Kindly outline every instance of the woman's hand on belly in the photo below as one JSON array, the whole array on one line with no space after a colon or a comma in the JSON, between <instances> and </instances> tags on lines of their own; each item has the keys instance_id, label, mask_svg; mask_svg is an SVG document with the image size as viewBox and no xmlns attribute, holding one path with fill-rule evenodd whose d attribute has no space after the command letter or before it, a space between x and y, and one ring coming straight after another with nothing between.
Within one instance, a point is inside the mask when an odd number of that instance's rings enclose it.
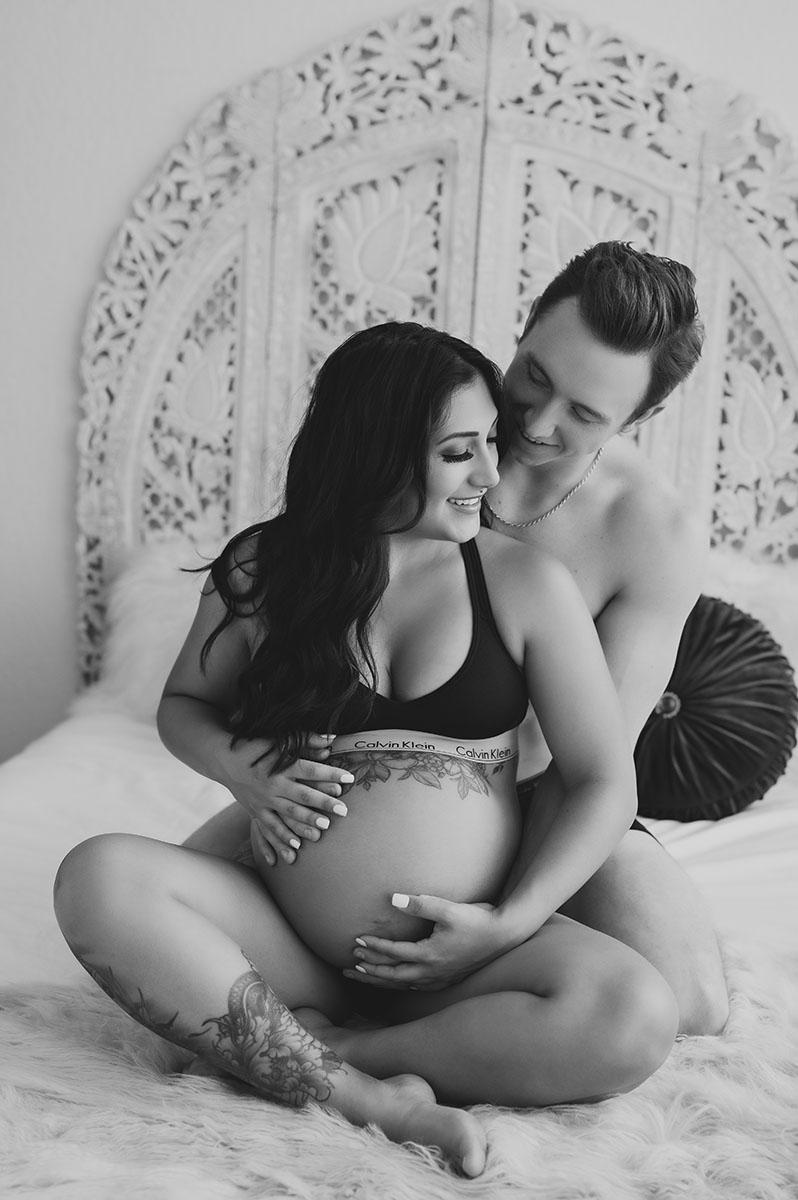
<instances>
[{"instance_id":1,"label":"woman's hand on belly","mask_svg":"<svg viewBox=\"0 0 798 1200\"><path fill-rule=\"evenodd\" d=\"M345 970L355 966L356 936L392 937L402 944L418 938L428 940L430 921L391 904L391 894L400 890L417 895L443 895L465 910L473 909L484 928L489 917L478 905L496 901L518 848L521 824L512 768L503 762L489 767L443 756L373 751L341 754L337 764L348 769L356 781L344 791L349 816L326 832L323 841L304 845L294 865L282 864L261 871L270 893L306 944L328 962ZM474 936L473 923L465 925L465 936ZM488 940L483 933L480 947Z\"/></svg>"},{"instance_id":2,"label":"woman's hand on belly","mask_svg":"<svg viewBox=\"0 0 798 1200\"><path fill-rule=\"evenodd\" d=\"M357 969L344 971L346 977L380 987L398 989L438 990L452 985L506 951L510 947L498 925L495 906L487 903L464 904L429 895L406 896L394 895L392 903L406 913L434 923L430 935L419 941L397 941L366 935L358 936L355 957L359 960Z\"/></svg>"}]
</instances>

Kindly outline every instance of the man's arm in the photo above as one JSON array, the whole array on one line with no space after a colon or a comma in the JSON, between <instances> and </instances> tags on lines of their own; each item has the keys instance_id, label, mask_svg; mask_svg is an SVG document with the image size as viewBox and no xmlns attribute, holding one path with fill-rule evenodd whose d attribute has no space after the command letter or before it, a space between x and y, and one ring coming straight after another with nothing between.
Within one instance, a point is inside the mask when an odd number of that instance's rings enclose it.
<instances>
[{"instance_id":1,"label":"man's arm","mask_svg":"<svg viewBox=\"0 0 798 1200\"><path fill-rule=\"evenodd\" d=\"M646 721L666 687L673 668L684 624L699 595L706 554L706 536L696 523L679 509L652 521L640 513L619 532L628 569L626 579L598 616L595 623L607 664L619 697L629 738L633 746Z\"/></svg>"},{"instance_id":2,"label":"man's arm","mask_svg":"<svg viewBox=\"0 0 798 1200\"><path fill-rule=\"evenodd\" d=\"M677 507L661 505L658 495L647 508L639 504L636 496L626 502L626 512L616 513L613 538L623 556L625 578L594 622L620 702L625 726L632 748L670 678L685 621L699 594L706 553L706 536L696 522ZM537 783L534 803L526 814L522 844L504 886L503 899L510 897L527 871L558 810L564 794L562 781L552 762Z\"/></svg>"}]
</instances>

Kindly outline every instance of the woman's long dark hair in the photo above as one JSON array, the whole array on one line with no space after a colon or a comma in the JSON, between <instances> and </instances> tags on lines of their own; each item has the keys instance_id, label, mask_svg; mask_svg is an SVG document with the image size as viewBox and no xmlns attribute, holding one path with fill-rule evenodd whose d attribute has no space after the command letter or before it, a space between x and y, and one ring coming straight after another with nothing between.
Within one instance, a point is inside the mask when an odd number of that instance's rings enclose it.
<instances>
[{"instance_id":1,"label":"woman's long dark hair","mask_svg":"<svg viewBox=\"0 0 798 1200\"><path fill-rule=\"evenodd\" d=\"M282 509L278 517L237 534L211 566L212 580L228 611L203 648L203 666L216 636L237 616L256 614L263 632L250 663L239 678L239 703L228 724L234 739L270 738L278 751L272 770L281 768L300 756L307 732L334 732L344 707L358 720L367 718L373 702L377 676L366 627L388 583L388 533L411 529L423 515L430 436L446 419L454 392L481 377L501 413L502 387L500 370L469 344L437 330L409 322L384 324L354 334L330 355L319 370L308 407L290 454ZM365 673L371 687L360 688ZM405 518L396 525L400 505Z\"/></svg>"}]
</instances>

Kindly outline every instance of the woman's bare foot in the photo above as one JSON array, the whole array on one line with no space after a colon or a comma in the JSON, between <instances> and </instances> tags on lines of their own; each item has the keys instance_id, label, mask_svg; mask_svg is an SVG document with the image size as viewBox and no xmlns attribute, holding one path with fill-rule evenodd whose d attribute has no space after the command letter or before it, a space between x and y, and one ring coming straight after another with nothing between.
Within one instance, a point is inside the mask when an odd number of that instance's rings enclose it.
<instances>
[{"instance_id":1,"label":"woman's bare foot","mask_svg":"<svg viewBox=\"0 0 798 1200\"><path fill-rule=\"evenodd\" d=\"M383 1094L377 1098L374 1114L368 1119L380 1127L391 1140L401 1143L410 1142L436 1146L468 1177L477 1177L484 1170L487 1151L487 1139L483 1127L470 1112L438 1104L431 1087L420 1077L411 1075L399 1075L376 1083Z\"/></svg>"},{"instance_id":2,"label":"woman's bare foot","mask_svg":"<svg viewBox=\"0 0 798 1200\"><path fill-rule=\"evenodd\" d=\"M399 1143L412 1142L438 1147L466 1176L475 1177L484 1171L487 1149L487 1140L483 1127L469 1111L438 1104L432 1088L420 1077L408 1074L377 1081L356 1071L359 1083L351 1098L345 1098L337 1088L332 1104L355 1124L375 1123L391 1140ZM293 1015L301 1024L332 1049L346 1062L345 1047L352 1035L351 1031L335 1026L317 1010L303 1008L294 1010Z\"/></svg>"}]
</instances>

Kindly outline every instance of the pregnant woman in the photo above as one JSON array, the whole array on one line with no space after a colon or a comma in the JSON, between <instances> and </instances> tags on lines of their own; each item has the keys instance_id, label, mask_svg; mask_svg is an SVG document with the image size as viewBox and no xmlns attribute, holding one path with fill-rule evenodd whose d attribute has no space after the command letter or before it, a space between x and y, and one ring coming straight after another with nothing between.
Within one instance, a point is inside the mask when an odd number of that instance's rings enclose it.
<instances>
[{"instance_id":1,"label":"pregnant woman","mask_svg":"<svg viewBox=\"0 0 798 1200\"><path fill-rule=\"evenodd\" d=\"M634 819L636 782L617 701L591 619L572 579L556 561L480 526L481 499L495 483L502 383L494 365L462 341L415 324L388 324L354 335L323 364L291 455L280 515L236 536L212 566L193 626L166 684L158 725L167 746L194 769L227 785L239 802L300 776L322 782L336 818L322 840L304 845L296 861L272 865L253 837L255 867L140 837L114 833L90 839L68 854L55 881L56 915L71 949L96 981L135 1019L279 1103L330 1105L358 1124L376 1123L392 1139L437 1146L468 1176L483 1171L487 1149L483 1126L465 1106L485 1102L524 1107L593 1099L634 1087L660 1065L672 1046L677 1019L674 997L660 975L635 951L556 914L557 905L602 863ZM435 895L467 915L469 942L484 947L481 966L437 990L386 990L356 969L363 938L424 939L431 925L411 913L417 895ZM519 844L520 817L515 790L516 732L531 699L567 794L511 902L497 900ZM327 753L318 749L317 729L327 730Z\"/></svg>"}]
</instances>

